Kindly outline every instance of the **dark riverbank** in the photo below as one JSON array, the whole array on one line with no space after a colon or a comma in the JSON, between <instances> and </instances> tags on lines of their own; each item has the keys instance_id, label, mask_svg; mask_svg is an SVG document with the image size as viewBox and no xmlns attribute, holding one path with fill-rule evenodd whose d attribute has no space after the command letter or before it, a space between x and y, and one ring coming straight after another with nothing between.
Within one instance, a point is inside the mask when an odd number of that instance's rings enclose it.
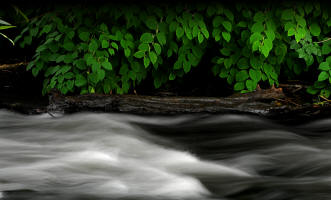
<instances>
[{"instance_id":1,"label":"dark riverbank","mask_svg":"<svg viewBox=\"0 0 331 200\"><path fill-rule=\"evenodd\" d=\"M41 89L42 81L38 78L33 77L30 72L26 72L25 68L25 64L20 64L13 67L0 68L1 85L0 92L0 108L4 108L10 110L26 114L55 113L72 113L85 111L94 112L129 113L144 115L166 115L189 114L203 113L214 114L249 114L266 117L272 119L289 122L299 122L327 117L331 115L331 108L328 103L320 104L313 103L311 97L307 96L302 85L296 84L282 84L283 88L261 89L253 93L237 94L223 97L201 96L182 96L183 91L154 91L154 93L143 92L139 94L119 95L69 95L65 96L61 95L56 92L43 96L41 94Z\"/></svg>"}]
</instances>

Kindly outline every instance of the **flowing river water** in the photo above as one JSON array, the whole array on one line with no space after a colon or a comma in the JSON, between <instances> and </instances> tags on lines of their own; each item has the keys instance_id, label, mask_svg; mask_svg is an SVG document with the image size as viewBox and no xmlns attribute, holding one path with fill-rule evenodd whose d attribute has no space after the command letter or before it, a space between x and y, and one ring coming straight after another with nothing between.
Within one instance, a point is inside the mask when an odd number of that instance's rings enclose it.
<instances>
[{"instance_id":1,"label":"flowing river water","mask_svg":"<svg viewBox=\"0 0 331 200\"><path fill-rule=\"evenodd\" d=\"M4 110L0 110L0 200L24 200L104 200L109 199L178 200L331 200L331 119L325 119L299 125L283 125L260 118L242 115L192 115L165 117L161 116L137 116L125 114L106 114L84 113L54 117L48 114L30 116L22 115Z\"/></svg>"}]
</instances>

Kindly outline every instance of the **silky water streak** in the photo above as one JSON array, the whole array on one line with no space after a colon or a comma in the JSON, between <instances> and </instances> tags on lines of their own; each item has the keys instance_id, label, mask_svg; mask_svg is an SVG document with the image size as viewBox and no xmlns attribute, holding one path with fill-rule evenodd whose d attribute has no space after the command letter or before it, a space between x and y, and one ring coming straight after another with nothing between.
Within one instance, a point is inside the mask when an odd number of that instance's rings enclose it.
<instances>
[{"instance_id":1,"label":"silky water streak","mask_svg":"<svg viewBox=\"0 0 331 200\"><path fill-rule=\"evenodd\" d=\"M240 115L222 115L216 116L200 115L168 117L154 116L146 117L123 114L110 114L82 113L53 117L47 114L30 116L22 115L4 110L0 110L0 200L27 199L53 200L110 199L179 200L206 199L236 200L247 199L272 200L297 199L304 200L329 199L331 195L331 123L328 119L310 123L303 126L284 126L256 117Z\"/></svg>"}]
</instances>

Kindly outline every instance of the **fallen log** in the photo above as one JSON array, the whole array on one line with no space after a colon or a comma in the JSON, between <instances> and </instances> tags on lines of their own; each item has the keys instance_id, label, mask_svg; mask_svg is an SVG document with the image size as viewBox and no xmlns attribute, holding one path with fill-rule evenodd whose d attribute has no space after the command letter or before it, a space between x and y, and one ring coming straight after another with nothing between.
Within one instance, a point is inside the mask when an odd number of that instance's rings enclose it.
<instances>
[{"instance_id":1,"label":"fallen log","mask_svg":"<svg viewBox=\"0 0 331 200\"><path fill-rule=\"evenodd\" d=\"M275 93L271 95L273 89L269 89L268 91L264 90L247 94L239 95L239 94L221 98L215 97L194 97L172 96L156 96L134 95L100 95L96 94L69 96L64 96L58 93L52 93L49 97L49 105L47 109L49 113L72 113L85 111L92 112L127 113L145 115L164 115L187 114L201 113L218 114L251 114L265 117L281 121L285 123L301 123L305 120L311 120L319 118L328 117L331 115L331 106L327 105L319 106L310 103L298 104L291 102L278 88Z\"/></svg>"},{"instance_id":2,"label":"fallen log","mask_svg":"<svg viewBox=\"0 0 331 200\"><path fill-rule=\"evenodd\" d=\"M66 96L56 93L51 94L48 108L49 112L55 112L70 113L80 111L118 112L142 114L172 114L195 113L243 113L266 114L274 110L283 110L290 106L286 105L281 105L270 102L262 102L266 100L271 101L270 95L263 96L261 90L260 92L220 98L214 97L190 97L168 96L163 97L159 96L129 95L88 95ZM286 96L279 96L280 98L284 98Z\"/></svg>"}]
</instances>

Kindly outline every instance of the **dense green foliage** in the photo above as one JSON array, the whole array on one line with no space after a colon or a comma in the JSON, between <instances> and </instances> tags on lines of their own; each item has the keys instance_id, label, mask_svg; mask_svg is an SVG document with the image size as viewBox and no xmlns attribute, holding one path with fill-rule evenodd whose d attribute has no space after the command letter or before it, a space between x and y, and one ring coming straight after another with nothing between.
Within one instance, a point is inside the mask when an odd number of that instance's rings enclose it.
<instances>
[{"instance_id":1,"label":"dense green foliage","mask_svg":"<svg viewBox=\"0 0 331 200\"><path fill-rule=\"evenodd\" d=\"M322 3L300 2L285 2L278 5L266 4L260 6L243 3L229 5L215 2L206 4L200 3L179 3L175 5L167 5L135 4L125 5L109 4L85 8L81 6L64 7L58 6L51 9L40 17L32 19L17 39L22 47L39 41L34 58L27 68L36 76L41 73L45 76L43 94L55 87L64 94L69 92L90 93L127 93L148 77L153 77L155 88L159 88L162 84L182 77L198 66L207 49L213 47L215 54L211 59L210 66L202 66L215 75L227 80L228 84L233 85L234 90L243 92L254 91L259 83L278 84L280 75L289 78L294 78L304 72L311 71L311 78L317 81L307 90L312 94L320 94L328 98L331 93L331 39L331 19L330 6Z\"/></svg>"}]
</instances>

